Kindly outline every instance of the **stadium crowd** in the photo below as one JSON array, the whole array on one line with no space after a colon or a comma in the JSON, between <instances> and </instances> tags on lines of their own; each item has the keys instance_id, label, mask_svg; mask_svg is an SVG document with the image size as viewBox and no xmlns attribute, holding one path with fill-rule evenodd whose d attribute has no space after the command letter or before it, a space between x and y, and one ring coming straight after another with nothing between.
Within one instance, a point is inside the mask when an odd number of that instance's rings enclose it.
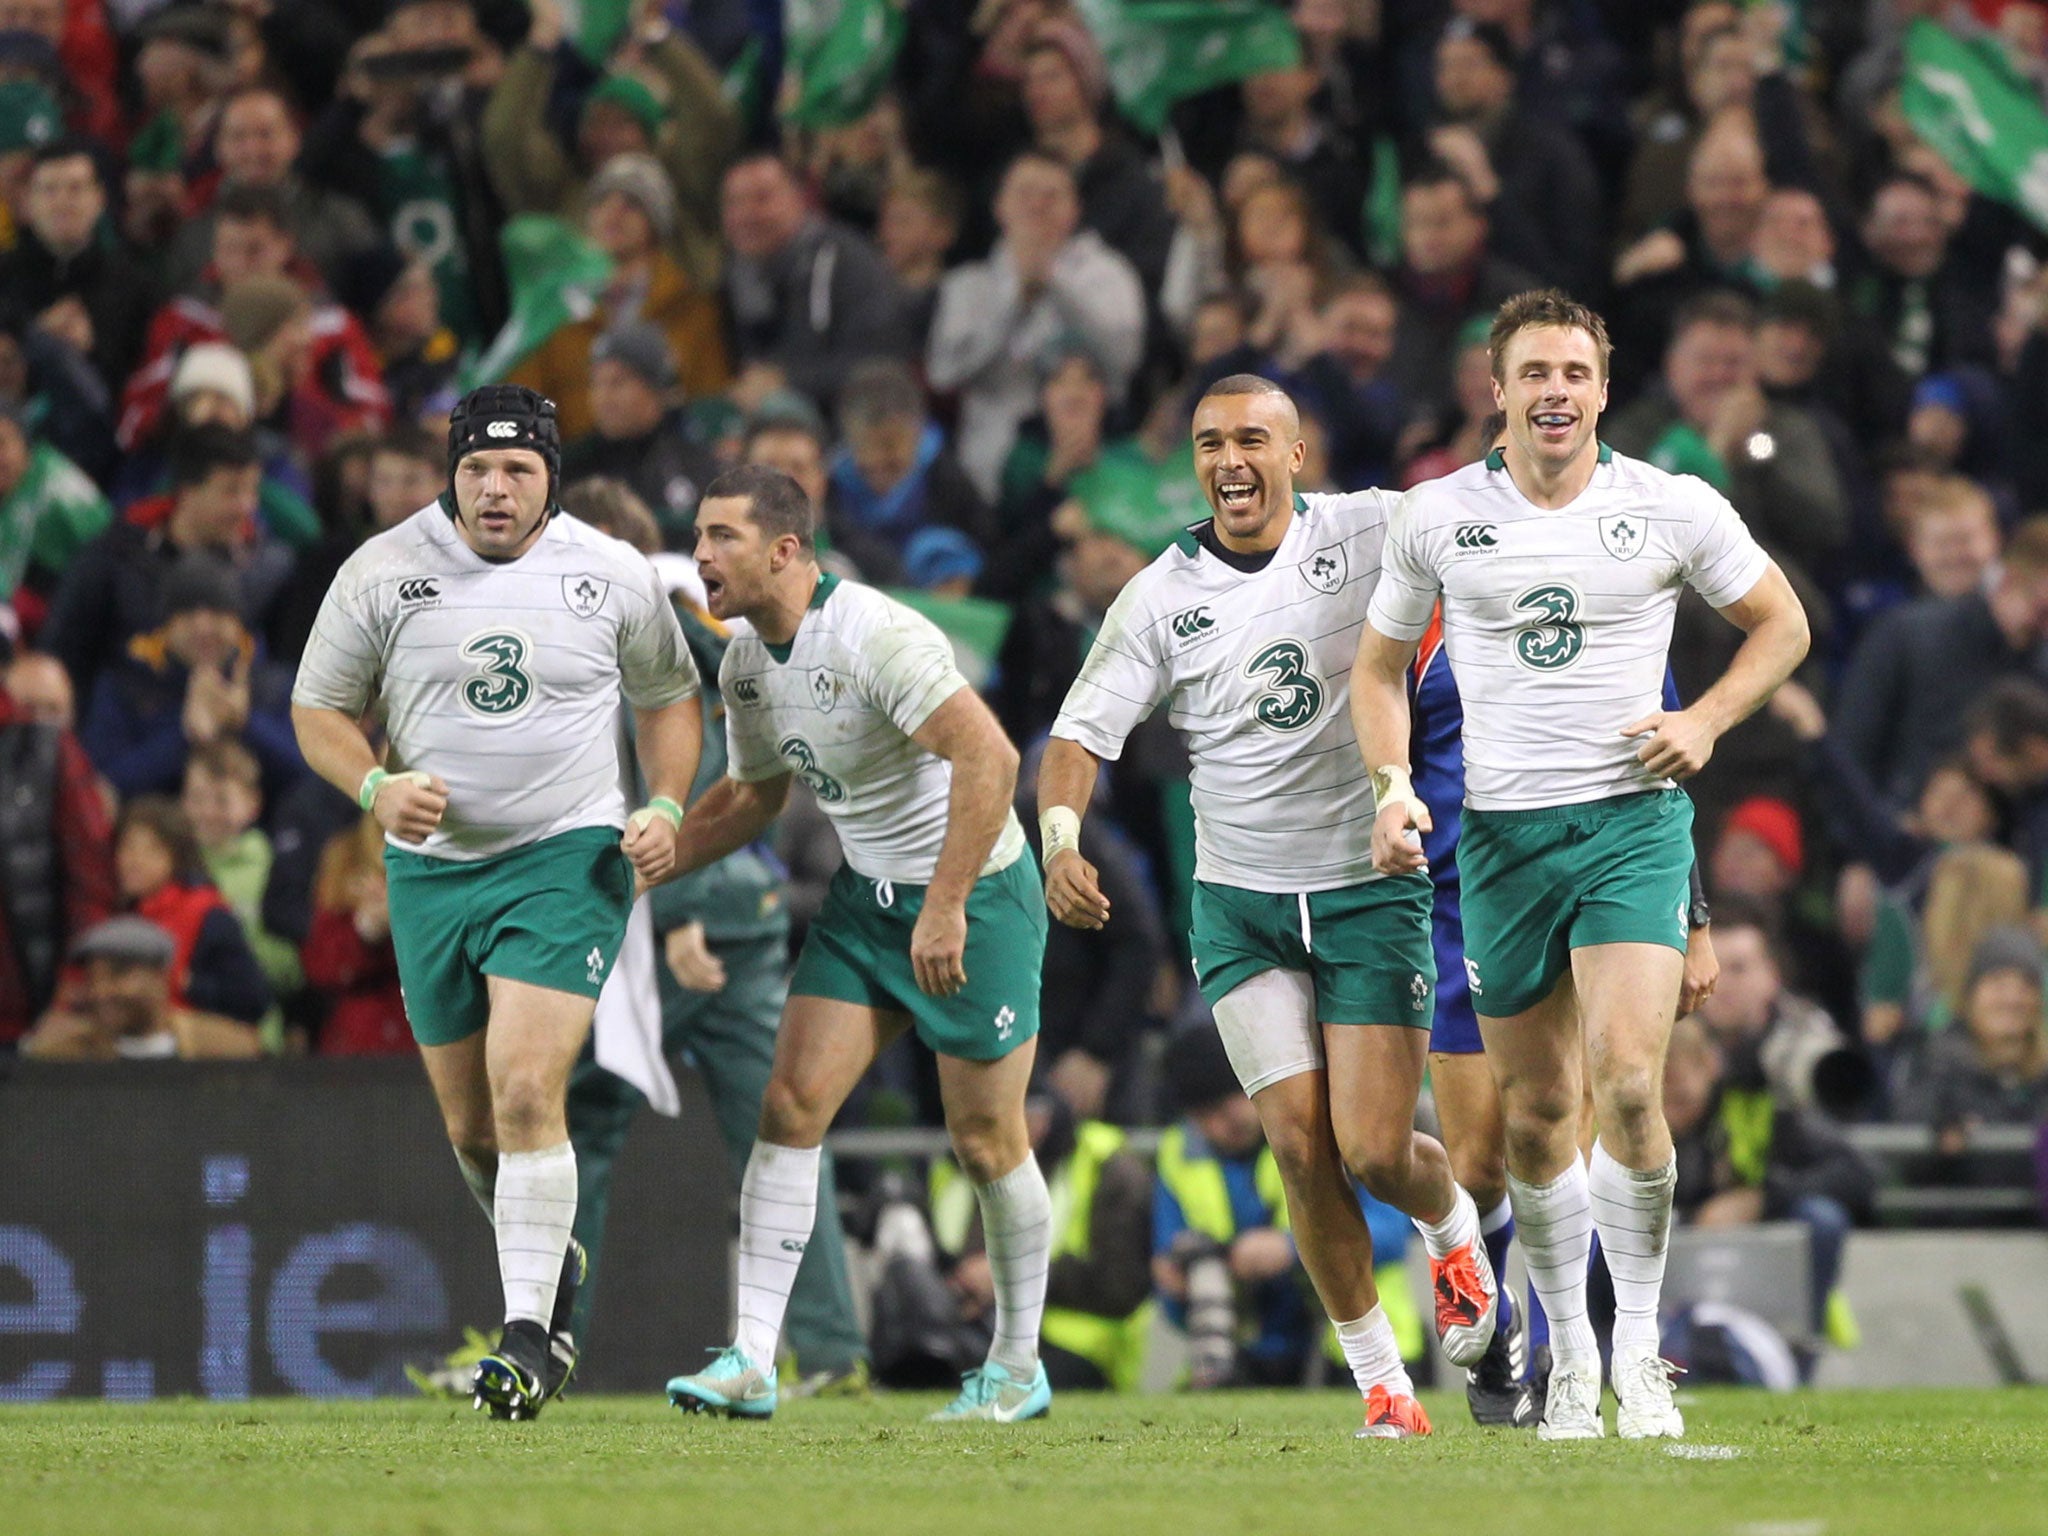
<instances>
[{"instance_id":1,"label":"stadium crowd","mask_svg":"<svg viewBox=\"0 0 2048 1536\"><path fill-rule=\"evenodd\" d=\"M832 568L909 597L942 624L1026 754L1045 734L1110 601L1202 506L1186 436L1191 399L1226 373L1267 374L1301 404L1309 488L1406 487L1478 458L1491 444L1487 319L1514 292L1556 284L1602 311L1616 341L1605 441L1722 490L1799 589L1817 639L1802 678L1726 739L1692 789L1721 981L1675 1042L1668 1098L1687 1220L1867 1219L1872 1185L1839 1126L1887 1118L1935 1129L1940 1177L1977 1179L1976 1128L2048 1124L2048 268L2048 229L1966 180L1907 106L1908 24L1925 19L1997 56L2037 109L2048 90L2048 7L2028 0L1292 0L1298 54L1164 105L1128 96L1106 0L917 0L873 7L895 52L864 84L761 0L635 0L597 45L550 0L0 0L0 931L0 1050L81 1059L410 1051L374 823L304 769L286 711L294 662L340 562L445 489L447 413L467 383L507 377L559 403L565 484L620 483L647 509L664 549L688 556L699 488L740 461L786 470L819 507ZM1118 917L1104 932L1051 929L1041 1058L1058 1134L1099 1183L1118 1151L1089 1130L1216 1106L1162 1042L1204 1024L1185 960L1193 844L1184 752L1156 718L1106 778L1083 840ZM1158 1252L1100 1255L1089 1282L1187 1304L1173 1241L1196 1216L1169 1190L1151 1206ZM779 834L797 937L837 859L822 817L794 809ZM1688 594L1670 654L1682 696L1719 676L1740 636ZM933 1116L934 1083L907 1052L853 1107L869 1120ZM665 953L685 988L717 986L716 938L702 929ZM1240 1281L1270 1279L1273 1249L1229 1250ZM1142 1169L1101 1187L1143 1210Z\"/></svg>"}]
</instances>

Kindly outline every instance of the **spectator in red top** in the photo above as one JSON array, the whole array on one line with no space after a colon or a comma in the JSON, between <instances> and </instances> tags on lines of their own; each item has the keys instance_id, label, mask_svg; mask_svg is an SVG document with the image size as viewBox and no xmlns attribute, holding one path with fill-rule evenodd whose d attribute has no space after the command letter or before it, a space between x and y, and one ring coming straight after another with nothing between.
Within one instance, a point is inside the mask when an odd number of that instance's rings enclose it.
<instances>
[{"instance_id":1,"label":"spectator in red top","mask_svg":"<svg viewBox=\"0 0 2048 1536\"><path fill-rule=\"evenodd\" d=\"M306 981L331 998L331 1009L317 1036L317 1051L324 1055L405 1054L415 1050L399 986L382 853L382 830L373 817L364 816L357 825L332 837L323 853L315 886L313 918L302 951Z\"/></svg>"},{"instance_id":2,"label":"spectator in red top","mask_svg":"<svg viewBox=\"0 0 2048 1536\"><path fill-rule=\"evenodd\" d=\"M273 1002L272 991L231 908L204 875L204 863L188 820L176 799L146 794L124 808L114 837L114 864L120 897L129 911L152 922L169 934L174 944L170 998L172 1008L190 1008L251 1024L259 1023Z\"/></svg>"},{"instance_id":3,"label":"spectator in red top","mask_svg":"<svg viewBox=\"0 0 2048 1536\"><path fill-rule=\"evenodd\" d=\"M329 299L317 271L297 252L284 193L274 188L235 186L225 189L215 203L212 257L195 291L173 299L157 311L149 326L142 364L126 384L116 436L125 451L147 439L165 409L167 393L181 355L192 345L229 339L223 312L225 294L256 279L286 279L300 290L310 308L305 317L304 369L295 386L294 407L309 396L309 405L331 402L340 413L382 426L390 412L374 348L357 319Z\"/></svg>"},{"instance_id":4,"label":"spectator in red top","mask_svg":"<svg viewBox=\"0 0 2048 1536\"><path fill-rule=\"evenodd\" d=\"M116 896L108 817L88 759L69 729L39 721L0 683L0 1049L20 1036L56 996L64 957L80 936L114 911ZM10 644L0 635L0 679L16 676Z\"/></svg>"}]
</instances>

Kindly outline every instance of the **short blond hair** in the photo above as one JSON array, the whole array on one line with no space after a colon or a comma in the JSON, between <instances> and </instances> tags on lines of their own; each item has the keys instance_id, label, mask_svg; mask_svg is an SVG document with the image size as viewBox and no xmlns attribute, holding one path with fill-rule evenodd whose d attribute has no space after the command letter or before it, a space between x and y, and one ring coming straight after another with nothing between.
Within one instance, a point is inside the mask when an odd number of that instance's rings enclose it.
<instances>
[{"instance_id":1,"label":"short blond hair","mask_svg":"<svg viewBox=\"0 0 2048 1536\"><path fill-rule=\"evenodd\" d=\"M1506 300L1497 311L1487 339L1491 370L1496 381L1504 381L1505 348L1515 335L1526 329L1546 328L1577 329L1591 336L1597 347L1602 378L1609 374L1612 346L1605 323L1597 312L1556 288L1527 290Z\"/></svg>"}]
</instances>

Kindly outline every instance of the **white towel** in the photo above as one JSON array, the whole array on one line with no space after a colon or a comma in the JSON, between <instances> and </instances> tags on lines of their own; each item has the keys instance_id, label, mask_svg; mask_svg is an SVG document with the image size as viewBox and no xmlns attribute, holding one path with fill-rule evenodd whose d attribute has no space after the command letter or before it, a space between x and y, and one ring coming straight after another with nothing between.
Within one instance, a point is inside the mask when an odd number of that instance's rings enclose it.
<instances>
[{"instance_id":1,"label":"white towel","mask_svg":"<svg viewBox=\"0 0 2048 1536\"><path fill-rule=\"evenodd\" d=\"M680 1094L662 1049L660 1007L655 966L661 963L652 920L650 898L643 894L634 904L619 955L600 993L595 1012L595 1053L598 1064L640 1089L655 1110L672 1118L680 1114Z\"/></svg>"}]
</instances>

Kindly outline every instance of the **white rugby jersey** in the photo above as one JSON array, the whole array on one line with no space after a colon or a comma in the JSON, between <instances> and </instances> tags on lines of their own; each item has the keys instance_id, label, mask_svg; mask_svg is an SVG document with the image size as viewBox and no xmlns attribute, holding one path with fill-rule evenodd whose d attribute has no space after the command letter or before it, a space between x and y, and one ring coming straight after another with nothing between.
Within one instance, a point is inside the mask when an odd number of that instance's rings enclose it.
<instances>
[{"instance_id":1,"label":"white rugby jersey","mask_svg":"<svg viewBox=\"0 0 2048 1536\"><path fill-rule=\"evenodd\" d=\"M622 699L639 709L657 709L698 694L700 681L677 619L651 563L631 547L567 515L554 515L528 551L511 562L487 562L465 544L444 506L437 502L364 544L341 568L323 603L296 676L294 703L358 714L379 694L387 705L391 770L419 769L436 774L448 784L449 801L440 826L422 843L392 845L450 860L478 860L576 828L625 825L627 810L621 772Z\"/></svg>"},{"instance_id":2,"label":"white rugby jersey","mask_svg":"<svg viewBox=\"0 0 2048 1536\"><path fill-rule=\"evenodd\" d=\"M1622 728L1659 709L1680 583L1688 583L1717 608L1744 597L1770 563L1726 499L1697 477L1674 475L1601 446L1591 483L1568 507L1552 510L1534 507L1515 486L1499 452L1407 493L1387 538L1385 574L1371 603L1371 623L1382 633L1401 640L1419 638L1441 593L1444 643L1463 704L1466 805L1483 811L1577 804L1671 785L1648 774L1636 757L1642 739L1621 736Z\"/></svg>"},{"instance_id":3,"label":"white rugby jersey","mask_svg":"<svg viewBox=\"0 0 2048 1536\"><path fill-rule=\"evenodd\" d=\"M1265 892L1314 892L1378 878L1371 863L1372 790L1357 746L1348 704L1348 681L1369 599L1379 576L1386 521L1398 498L1372 489L1354 494L1298 496L1291 525L1265 568L1243 573L1200 546L1190 530L1132 580L1113 604L1051 731L1108 762L1119 758L1128 734L1162 702L1190 750L1198 880Z\"/></svg>"},{"instance_id":4,"label":"white rugby jersey","mask_svg":"<svg viewBox=\"0 0 2048 1536\"><path fill-rule=\"evenodd\" d=\"M750 629L732 640L721 663L719 684L726 711L729 775L751 783L793 773L811 788L838 833L846 863L863 878L929 884L947 833L952 766L911 739L942 703L970 685L956 667L951 643L933 622L872 588L823 573L794 638L787 646L771 645ZM1022 828L1012 809L980 873L992 874L1013 863L1026 846Z\"/></svg>"}]
</instances>

